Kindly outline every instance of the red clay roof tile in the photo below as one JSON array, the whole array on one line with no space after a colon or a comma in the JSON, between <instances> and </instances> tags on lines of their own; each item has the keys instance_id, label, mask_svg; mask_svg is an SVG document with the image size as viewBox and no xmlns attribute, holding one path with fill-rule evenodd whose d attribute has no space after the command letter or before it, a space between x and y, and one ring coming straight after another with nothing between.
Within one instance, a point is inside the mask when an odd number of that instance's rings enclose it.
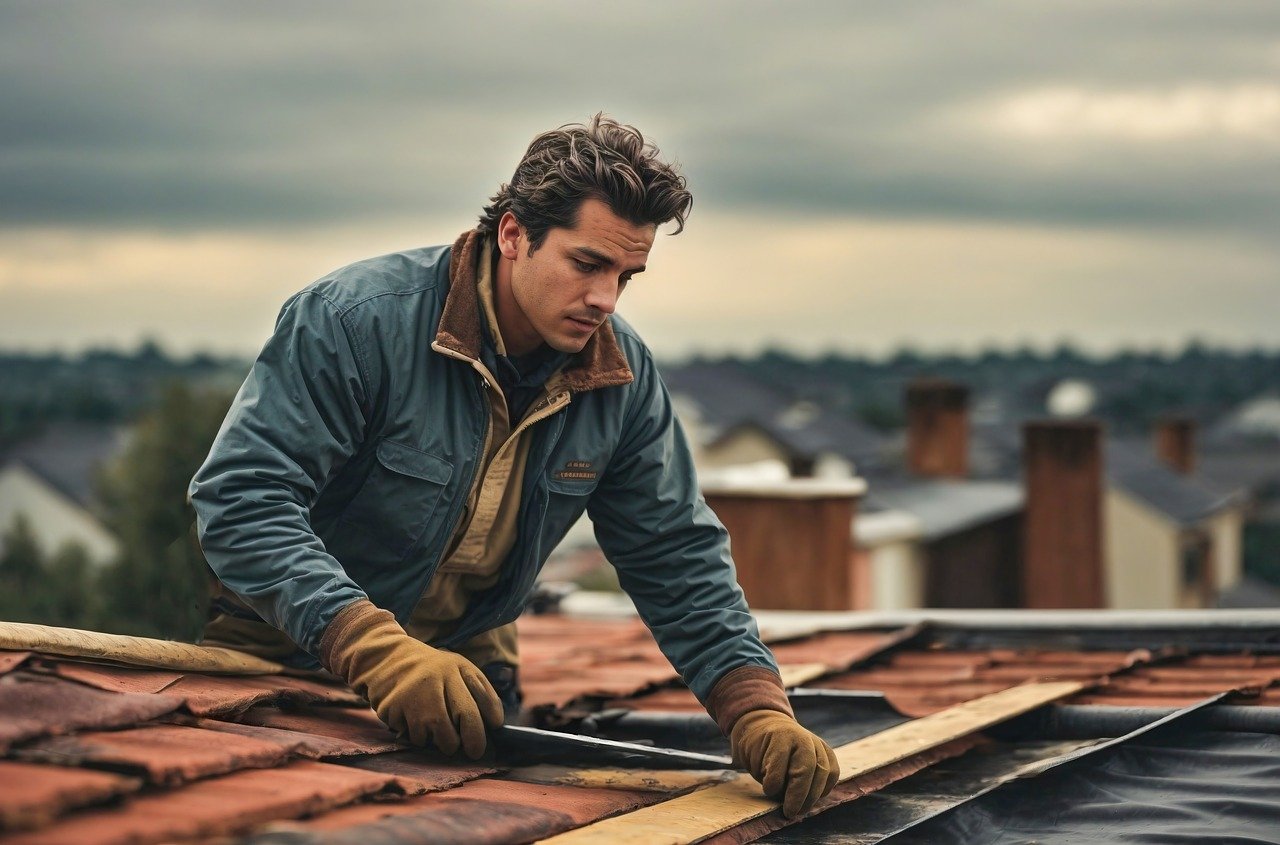
<instances>
[{"instance_id":1,"label":"red clay roof tile","mask_svg":"<svg viewBox=\"0 0 1280 845\"><path fill-rule=\"evenodd\" d=\"M84 733L73 736L48 738L23 747L17 753L24 759L68 765L84 764L140 774L153 784L170 786L200 778L250 768L262 768L280 765L289 758L289 751L280 745L260 739L212 732L195 727L172 725L147 725L136 728L116 731Z\"/></svg>"},{"instance_id":2,"label":"red clay roof tile","mask_svg":"<svg viewBox=\"0 0 1280 845\"><path fill-rule=\"evenodd\" d=\"M49 824L56 817L69 809L91 805L135 790L139 785L138 780L108 773L0 760L0 831L29 829Z\"/></svg>"},{"instance_id":3,"label":"red clay roof tile","mask_svg":"<svg viewBox=\"0 0 1280 845\"><path fill-rule=\"evenodd\" d=\"M62 660L42 660L40 665L60 677L112 692L159 693L183 677L182 673L163 670L130 668Z\"/></svg>"},{"instance_id":4,"label":"red clay roof tile","mask_svg":"<svg viewBox=\"0 0 1280 845\"><path fill-rule=\"evenodd\" d=\"M396 804L362 804L329 813L297 825L297 829L309 833L290 840L301 845L327 845L339 843L395 843L399 845L440 845L444 843L504 843L532 841L664 800L667 794L647 791L536 784L482 777L444 793L426 795Z\"/></svg>"},{"instance_id":5,"label":"red clay roof tile","mask_svg":"<svg viewBox=\"0 0 1280 845\"><path fill-rule=\"evenodd\" d=\"M663 689L635 697L614 699L606 704L610 707L622 707L640 710L663 710L685 712L703 712L704 709L690 690L684 687Z\"/></svg>"},{"instance_id":6,"label":"red clay roof tile","mask_svg":"<svg viewBox=\"0 0 1280 845\"><path fill-rule=\"evenodd\" d=\"M414 749L367 756L342 762L343 764L366 770L394 776L406 794L415 795L447 790L466 782L499 771L492 767L433 761L422 750Z\"/></svg>"},{"instance_id":7,"label":"red clay roof tile","mask_svg":"<svg viewBox=\"0 0 1280 845\"><path fill-rule=\"evenodd\" d=\"M0 677L0 713L5 715L0 721L0 752L17 742L45 736L59 735L86 728L97 729L130 726L173 711L181 706L182 700L171 696L145 694L111 693L51 677L41 676L20 670Z\"/></svg>"},{"instance_id":8,"label":"red clay roof tile","mask_svg":"<svg viewBox=\"0 0 1280 845\"><path fill-rule=\"evenodd\" d=\"M32 656L32 652L22 651L8 651L0 650L0 675L3 675L23 664L26 660Z\"/></svg>"},{"instance_id":9,"label":"red clay roof tile","mask_svg":"<svg viewBox=\"0 0 1280 845\"><path fill-rule=\"evenodd\" d=\"M213 731L218 731L273 743L289 755L307 759L328 759L361 755L366 753L367 743L351 741L302 731L181 716L181 720L174 718L175 723L191 725Z\"/></svg>"},{"instance_id":10,"label":"red clay roof tile","mask_svg":"<svg viewBox=\"0 0 1280 845\"><path fill-rule=\"evenodd\" d=\"M184 697L189 712L199 716L224 717L233 716L257 704L299 705L325 703L364 706L365 701L346 687L280 675L245 677L227 677L190 674L184 676L166 689L166 693Z\"/></svg>"},{"instance_id":11,"label":"red clay roof tile","mask_svg":"<svg viewBox=\"0 0 1280 845\"><path fill-rule=\"evenodd\" d=\"M243 723L325 736L341 740L360 749L359 753L374 754L397 750L405 747L379 719L372 710L337 707L308 708L299 712L288 712L269 706L258 706L250 709L238 718Z\"/></svg>"},{"instance_id":12,"label":"red clay roof tile","mask_svg":"<svg viewBox=\"0 0 1280 845\"><path fill-rule=\"evenodd\" d=\"M509 803L469 799L445 799L435 796L421 796L403 804L389 804L356 808L362 811L354 816L344 809L321 817L318 822L336 816L341 827L334 829L306 829L286 823L273 826L274 830L239 840L237 845L419 845L508 845L539 840L574 827L572 817L552 807L530 807ZM377 816L364 811L377 810Z\"/></svg>"},{"instance_id":13,"label":"red clay roof tile","mask_svg":"<svg viewBox=\"0 0 1280 845\"><path fill-rule=\"evenodd\" d=\"M341 685L283 675L245 676L218 676L64 661L41 662L59 676L101 689L118 692L162 692L183 697L190 712L200 716L232 716L256 704L267 703L295 704L330 703L356 705L364 703L354 692Z\"/></svg>"},{"instance_id":14,"label":"red clay roof tile","mask_svg":"<svg viewBox=\"0 0 1280 845\"><path fill-rule=\"evenodd\" d=\"M834 670L844 669L875 656L914 633L911 628L903 631L886 633L872 632L827 632L796 640L769 644L778 664L822 663Z\"/></svg>"},{"instance_id":15,"label":"red clay roof tile","mask_svg":"<svg viewBox=\"0 0 1280 845\"><path fill-rule=\"evenodd\" d=\"M66 845L70 843L98 843L102 845L137 845L243 832L274 819L290 819L346 804L365 796L394 787L394 778L348 767L305 761L270 770L249 770L197 782L169 791L139 796L117 807L78 813L41 830L18 834L6 841L5 845Z\"/></svg>"}]
</instances>

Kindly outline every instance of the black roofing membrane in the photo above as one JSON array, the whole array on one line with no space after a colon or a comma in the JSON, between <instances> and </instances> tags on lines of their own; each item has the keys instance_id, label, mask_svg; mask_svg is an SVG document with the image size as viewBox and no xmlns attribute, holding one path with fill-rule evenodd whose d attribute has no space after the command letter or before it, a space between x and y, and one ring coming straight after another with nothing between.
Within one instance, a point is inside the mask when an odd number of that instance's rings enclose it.
<instances>
[{"instance_id":1,"label":"black roofing membrane","mask_svg":"<svg viewBox=\"0 0 1280 845\"><path fill-rule=\"evenodd\" d=\"M621 741L649 743L666 748L710 754L729 754L729 744L714 721L704 713L678 713L659 711L605 711L564 729ZM792 693L789 698L797 720L833 746L845 744L912 720L896 711L882 693L838 690L805 690Z\"/></svg>"},{"instance_id":2,"label":"black roofing membrane","mask_svg":"<svg viewBox=\"0 0 1280 845\"><path fill-rule=\"evenodd\" d=\"M937 765L873 794L766 837L762 842L804 844L891 842L895 845L942 845L956 843L993 845L1115 843L1280 843L1280 736L1232 731L1172 730L1172 725L1032 777L1013 780L992 789L992 782L1016 768L1017 758L1035 756L1035 746L1023 745L979 749Z\"/></svg>"}]
</instances>

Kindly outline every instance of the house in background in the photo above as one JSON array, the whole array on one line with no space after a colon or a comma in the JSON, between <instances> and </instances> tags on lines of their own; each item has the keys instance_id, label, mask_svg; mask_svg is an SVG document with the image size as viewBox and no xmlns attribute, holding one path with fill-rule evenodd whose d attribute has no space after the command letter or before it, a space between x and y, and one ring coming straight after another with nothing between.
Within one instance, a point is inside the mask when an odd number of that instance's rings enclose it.
<instances>
[{"instance_id":1,"label":"house in background","mask_svg":"<svg viewBox=\"0 0 1280 845\"><path fill-rule=\"evenodd\" d=\"M856 570L865 586L866 600L859 609L894 610L925 607L946 608L1012 608L1020 606L1019 577L1023 491L1017 483L978 480L924 479L879 483L872 481L853 526Z\"/></svg>"},{"instance_id":2,"label":"house in background","mask_svg":"<svg viewBox=\"0 0 1280 845\"><path fill-rule=\"evenodd\" d=\"M701 364L665 369L663 374L682 424L690 439L698 467L712 469L781 460L795 477L846 478L882 466L888 458L888 440L872 429L809 400L794 400L760 383L735 364Z\"/></svg>"},{"instance_id":3,"label":"house in background","mask_svg":"<svg viewBox=\"0 0 1280 845\"><path fill-rule=\"evenodd\" d=\"M16 445L0 456L0 537L7 533L21 514L25 516L40 547L48 555L67 543L80 544L93 564L106 565L118 553L118 540L102 523L95 500L96 474L106 462L118 454L128 440L125 431L119 427L61 423L52 425L39 435Z\"/></svg>"},{"instance_id":4,"label":"house in background","mask_svg":"<svg viewBox=\"0 0 1280 845\"><path fill-rule=\"evenodd\" d=\"M1222 489L1243 491L1248 498L1248 511L1245 518L1243 564L1245 575L1239 587L1223 596L1222 605L1234 607L1280 607L1280 454L1280 396L1270 393L1254 398L1205 430L1196 471L1207 480Z\"/></svg>"},{"instance_id":5,"label":"house in background","mask_svg":"<svg viewBox=\"0 0 1280 845\"><path fill-rule=\"evenodd\" d=\"M1101 529L1104 579L1102 606L1127 609L1216 606L1219 597L1234 589L1242 577L1242 532L1250 501L1246 491L1226 487L1205 477L1196 469L1199 460L1193 429L1185 419L1171 418L1158 425L1150 442L1104 437L1099 426L1098 457L1102 480ZM1003 423L975 427L970 453L974 476L1013 480L1025 474L1024 434L1017 425Z\"/></svg>"},{"instance_id":6,"label":"house in background","mask_svg":"<svg viewBox=\"0 0 1280 845\"><path fill-rule=\"evenodd\" d=\"M1104 437L1099 423L1090 444L1099 479L1095 489L1080 485L1071 498L1037 511L1064 519L1094 512L1091 543L1074 562L1029 560L1024 511L1029 507L1022 424L971 424L967 387L939 380L918 380L906 389L907 430L896 448L893 440L805 403L796 403L757 382L734 365L696 365L668 375L673 393L693 422L700 466L716 477L729 467L782 462L794 477L857 477L868 483L853 512L852 592L847 609L1054 607L1169 608L1210 607L1241 582L1241 534L1248 500L1170 464L1173 446L1194 451L1193 437L1160 431L1163 454ZM1058 568L1094 574L1086 586L1043 574ZM1069 464L1050 464L1042 495L1053 496L1059 470L1070 476ZM1072 423L1052 437L1072 438Z\"/></svg>"},{"instance_id":7,"label":"house in background","mask_svg":"<svg viewBox=\"0 0 1280 845\"><path fill-rule=\"evenodd\" d=\"M856 543L855 568L865 572L866 609L891 610L925 607L956 608L1019 608L1024 493L1019 480L970 478L969 473L969 392L962 386L938 380L919 380L908 387L905 396L907 424L905 450L897 464L884 463L863 475L869 486L853 528Z\"/></svg>"},{"instance_id":8,"label":"house in background","mask_svg":"<svg viewBox=\"0 0 1280 845\"><path fill-rule=\"evenodd\" d=\"M1109 606L1119 608L1213 607L1221 595L1236 586L1242 578L1242 534L1247 501L1243 495L1218 490L1191 475L1190 451L1184 460L1185 472L1129 445L1115 440L1106 443L1107 487L1105 501L1106 547ZM1165 566L1153 567L1149 561L1165 561Z\"/></svg>"}]
</instances>

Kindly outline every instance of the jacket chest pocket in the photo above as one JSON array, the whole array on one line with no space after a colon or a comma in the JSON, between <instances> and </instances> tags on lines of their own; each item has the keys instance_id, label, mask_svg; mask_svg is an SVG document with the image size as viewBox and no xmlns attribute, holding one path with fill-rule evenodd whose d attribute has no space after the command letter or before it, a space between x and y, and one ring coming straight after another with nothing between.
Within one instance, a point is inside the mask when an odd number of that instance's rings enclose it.
<instances>
[{"instance_id":1,"label":"jacket chest pocket","mask_svg":"<svg viewBox=\"0 0 1280 845\"><path fill-rule=\"evenodd\" d=\"M551 477L546 482L549 493L544 526L549 549L559 543L582 515L597 485L597 479L562 479Z\"/></svg>"},{"instance_id":2,"label":"jacket chest pocket","mask_svg":"<svg viewBox=\"0 0 1280 845\"><path fill-rule=\"evenodd\" d=\"M402 559L417 543L429 526L438 521L435 517L453 469L451 464L443 459L404 444L383 439L377 447L376 458L369 475L342 515L341 530L371 539L395 554L397 560ZM350 550L355 556L367 558L382 557L360 547L356 541Z\"/></svg>"}]
</instances>

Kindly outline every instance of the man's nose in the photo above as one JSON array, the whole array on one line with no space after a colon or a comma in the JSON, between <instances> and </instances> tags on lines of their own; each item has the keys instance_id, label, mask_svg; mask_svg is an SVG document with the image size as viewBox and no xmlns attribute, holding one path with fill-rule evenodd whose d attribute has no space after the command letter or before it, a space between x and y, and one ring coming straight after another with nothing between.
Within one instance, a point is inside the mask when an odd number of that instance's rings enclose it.
<instances>
[{"instance_id":1,"label":"man's nose","mask_svg":"<svg viewBox=\"0 0 1280 845\"><path fill-rule=\"evenodd\" d=\"M585 302L589 307L606 315L610 315L615 311L619 292L618 280L602 277L593 282L585 297Z\"/></svg>"}]
</instances>

